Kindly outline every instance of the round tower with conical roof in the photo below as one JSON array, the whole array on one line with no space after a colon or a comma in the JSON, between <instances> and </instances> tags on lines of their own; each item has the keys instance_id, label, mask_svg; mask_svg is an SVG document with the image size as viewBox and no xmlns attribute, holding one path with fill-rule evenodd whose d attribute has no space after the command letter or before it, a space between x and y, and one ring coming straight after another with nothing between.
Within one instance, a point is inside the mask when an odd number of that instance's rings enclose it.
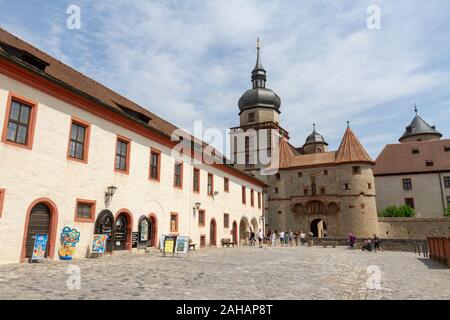
<instances>
[{"instance_id":1,"label":"round tower with conical roof","mask_svg":"<svg viewBox=\"0 0 450 320\"><path fill-rule=\"evenodd\" d=\"M378 234L378 219L377 215L375 185L373 171L375 163L367 153L356 136L348 124L348 126L336 155L336 176L338 184L338 195L341 200L341 213L339 221L341 236L346 236L351 232L358 237L370 237L374 234Z\"/></svg>"}]
</instances>

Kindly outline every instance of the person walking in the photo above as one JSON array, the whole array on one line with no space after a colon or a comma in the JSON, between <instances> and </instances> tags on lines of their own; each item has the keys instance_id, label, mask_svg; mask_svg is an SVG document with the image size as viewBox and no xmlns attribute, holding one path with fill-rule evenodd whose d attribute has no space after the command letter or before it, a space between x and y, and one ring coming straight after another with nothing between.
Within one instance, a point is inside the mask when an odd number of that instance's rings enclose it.
<instances>
[{"instance_id":1,"label":"person walking","mask_svg":"<svg viewBox=\"0 0 450 320\"><path fill-rule=\"evenodd\" d=\"M281 231L279 235L280 239L280 244L282 248L284 246L285 236L285 232L283 231Z\"/></svg>"},{"instance_id":2,"label":"person walking","mask_svg":"<svg viewBox=\"0 0 450 320\"><path fill-rule=\"evenodd\" d=\"M302 230L300 233L300 242L302 246L305 244L306 240L306 235Z\"/></svg>"},{"instance_id":3,"label":"person walking","mask_svg":"<svg viewBox=\"0 0 450 320\"><path fill-rule=\"evenodd\" d=\"M258 235L258 239L259 247L262 248L263 246L263 233L261 229L259 229Z\"/></svg>"},{"instance_id":4,"label":"person walking","mask_svg":"<svg viewBox=\"0 0 450 320\"><path fill-rule=\"evenodd\" d=\"M271 237L271 246L274 247L275 247L275 244L277 231L275 229L274 233L273 231L270 237Z\"/></svg>"},{"instance_id":5,"label":"person walking","mask_svg":"<svg viewBox=\"0 0 450 320\"><path fill-rule=\"evenodd\" d=\"M347 240L349 242L350 246L350 247L353 251L355 249L356 241L356 236L352 235L354 234L350 232Z\"/></svg>"}]
</instances>

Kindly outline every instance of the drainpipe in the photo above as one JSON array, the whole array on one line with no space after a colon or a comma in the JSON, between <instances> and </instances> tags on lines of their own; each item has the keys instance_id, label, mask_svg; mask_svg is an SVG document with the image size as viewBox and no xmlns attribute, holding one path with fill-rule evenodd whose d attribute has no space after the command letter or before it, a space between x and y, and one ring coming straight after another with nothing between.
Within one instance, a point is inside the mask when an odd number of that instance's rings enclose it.
<instances>
[{"instance_id":1,"label":"drainpipe","mask_svg":"<svg viewBox=\"0 0 450 320\"><path fill-rule=\"evenodd\" d=\"M441 197L443 208L443 214L445 213L446 209L446 204L444 198L444 193L442 183L443 185L442 176L442 172L439 172L439 182L441 193Z\"/></svg>"}]
</instances>

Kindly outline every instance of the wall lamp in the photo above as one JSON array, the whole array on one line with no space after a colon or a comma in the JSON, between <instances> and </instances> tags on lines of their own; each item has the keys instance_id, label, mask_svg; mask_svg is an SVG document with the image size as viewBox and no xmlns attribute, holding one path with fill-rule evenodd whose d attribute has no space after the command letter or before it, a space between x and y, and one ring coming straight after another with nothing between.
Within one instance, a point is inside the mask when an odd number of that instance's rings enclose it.
<instances>
[{"instance_id":1,"label":"wall lamp","mask_svg":"<svg viewBox=\"0 0 450 320\"><path fill-rule=\"evenodd\" d=\"M112 199L113 195L116 193L117 189L117 187L113 186L109 186L108 188L107 186L107 191L105 193L105 203L109 203Z\"/></svg>"},{"instance_id":2,"label":"wall lamp","mask_svg":"<svg viewBox=\"0 0 450 320\"><path fill-rule=\"evenodd\" d=\"M194 217L197 210L198 212L199 208L200 210L201 204L200 202L196 202L193 208L194 215Z\"/></svg>"}]
</instances>

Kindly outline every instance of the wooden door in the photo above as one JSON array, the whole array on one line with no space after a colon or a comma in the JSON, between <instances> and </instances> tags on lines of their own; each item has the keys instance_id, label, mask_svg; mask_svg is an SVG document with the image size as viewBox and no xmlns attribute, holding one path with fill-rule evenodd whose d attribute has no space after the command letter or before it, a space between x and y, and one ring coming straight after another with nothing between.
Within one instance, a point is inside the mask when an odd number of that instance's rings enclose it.
<instances>
[{"instance_id":1,"label":"wooden door","mask_svg":"<svg viewBox=\"0 0 450 320\"><path fill-rule=\"evenodd\" d=\"M210 246L216 246L216 223L214 219L212 219L210 225Z\"/></svg>"},{"instance_id":2,"label":"wooden door","mask_svg":"<svg viewBox=\"0 0 450 320\"><path fill-rule=\"evenodd\" d=\"M28 224L28 228L26 242L26 257L31 258L32 256L36 234L49 234L50 230L51 216L50 210L45 204L39 203L31 210L30 216ZM48 252L49 246L47 242L45 257L48 257Z\"/></svg>"}]
</instances>

